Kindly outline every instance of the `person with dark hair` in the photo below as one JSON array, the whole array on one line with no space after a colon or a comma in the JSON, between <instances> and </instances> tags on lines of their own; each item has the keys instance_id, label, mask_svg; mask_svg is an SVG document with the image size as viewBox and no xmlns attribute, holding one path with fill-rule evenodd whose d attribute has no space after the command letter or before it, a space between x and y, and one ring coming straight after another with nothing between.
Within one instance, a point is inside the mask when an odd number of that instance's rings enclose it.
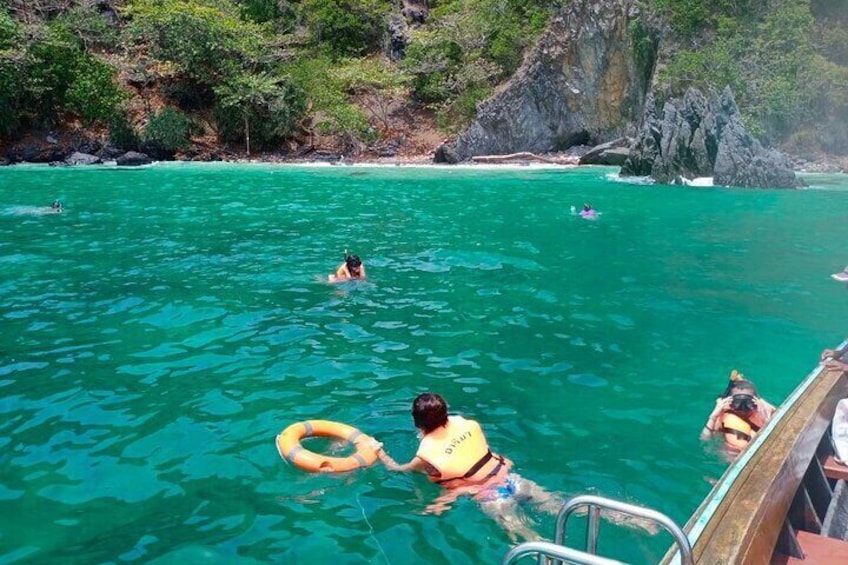
<instances>
[{"instance_id":1,"label":"person with dark hair","mask_svg":"<svg viewBox=\"0 0 848 565\"><path fill-rule=\"evenodd\" d=\"M775 412L776 408L758 396L757 390L754 384L737 371L733 370L724 392L717 399L714 408L705 424L700 436L701 440L708 440L718 433L723 435L726 447L732 452L738 452L748 445L755 436L757 432L769 422Z\"/></svg>"},{"instance_id":2,"label":"person with dark hair","mask_svg":"<svg viewBox=\"0 0 848 565\"><path fill-rule=\"evenodd\" d=\"M509 459L492 452L479 423L456 415L449 415L447 403L439 394L423 392L414 399L412 407L413 422L420 433L420 444L415 455L408 463L399 464L382 450L382 443L377 442L379 460L390 470L404 472L412 471L424 473L433 482L443 486L447 490L426 511L439 514L461 495L470 495L479 502L483 511L502 526L514 543L519 535L528 540L541 539L518 513L519 504L529 503L555 516L563 504L562 499L512 471L513 463ZM604 516L617 523L651 530L651 526L640 521L614 512L605 512Z\"/></svg>"},{"instance_id":3,"label":"person with dark hair","mask_svg":"<svg viewBox=\"0 0 848 565\"><path fill-rule=\"evenodd\" d=\"M366 275L364 265L359 257L353 253L346 256L344 263L341 264L334 275L329 275L329 280L332 282L336 282L357 279L365 279Z\"/></svg>"},{"instance_id":4,"label":"person with dark hair","mask_svg":"<svg viewBox=\"0 0 848 565\"><path fill-rule=\"evenodd\" d=\"M53 213L59 213L63 212L63 206L60 201L56 200L52 203L51 209Z\"/></svg>"}]
</instances>

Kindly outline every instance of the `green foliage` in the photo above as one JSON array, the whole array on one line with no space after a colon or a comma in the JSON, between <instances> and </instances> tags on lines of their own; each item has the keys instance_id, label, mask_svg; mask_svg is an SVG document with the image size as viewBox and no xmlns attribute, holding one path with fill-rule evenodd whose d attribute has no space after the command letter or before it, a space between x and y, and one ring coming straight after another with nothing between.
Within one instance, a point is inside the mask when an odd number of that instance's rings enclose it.
<instances>
[{"instance_id":1,"label":"green foliage","mask_svg":"<svg viewBox=\"0 0 848 565\"><path fill-rule=\"evenodd\" d=\"M300 58L286 69L299 89L304 92L306 101L312 115L314 128L321 133L338 135L350 142L368 137L370 128L368 118L364 111L352 103L349 93L355 86L351 80L352 74L348 72L336 72L333 61L327 56Z\"/></svg>"},{"instance_id":2,"label":"green foliage","mask_svg":"<svg viewBox=\"0 0 848 565\"><path fill-rule=\"evenodd\" d=\"M510 76L520 65L525 51L535 40L546 24L548 13L547 3L532 0L454 0L438 5L431 13L431 20L426 29L415 30L402 65L412 77L413 92L417 100L437 107L440 112L440 123L451 124L453 129L464 126L476 113L476 103L499 82Z\"/></svg>"},{"instance_id":3,"label":"green foliage","mask_svg":"<svg viewBox=\"0 0 848 565\"><path fill-rule=\"evenodd\" d=\"M237 8L233 3L220 0L132 0L127 11L132 20L126 31L128 42L134 42L148 48L153 56L163 61L173 63L179 71L194 81L203 84L213 85L226 80L258 60L266 43L260 26L240 19Z\"/></svg>"},{"instance_id":4,"label":"green foliage","mask_svg":"<svg viewBox=\"0 0 848 565\"><path fill-rule=\"evenodd\" d=\"M36 114L48 119L56 118L66 99L67 92L75 77L77 66L83 55L76 40L61 29L48 29L40 29L41 34L33 38L27 49L28 62L27 69L27 80L24 87L27 93L27 105Z\"/></svg>"},{"instance_id":5,"label":"green foliage","mask_svg":"<svg viewBox=\"0 0 848 565\"><path fill-rule=\"evenodd\" d=\"M127 151L132 150L137 150L140 142L138 134L130 123L126 115L122 113L116 113L112 118L109 124L109 140L111 144L117 148Z\"/></svg>"},{"instance_id":6,"label":"green foliage","mask_svg":"<svg viewBox=\"0 0 848 565\"><path fill-rule=\"evenodd\" d=\"M334 57L356 56L375 51L379 48L387 25L391 5L382 0L304 0L302 4L302 14L315 40L327 46Z\"/></svg>"},{"instance_id":7,"label":"green foliage","mask_svg":"<svg viewBox=\"0 0 848 565\"><path fill-rule=\"evenodd\" d=\"M759 3L749 0L654 0L654 4L666 15L674 28L686 36L691 36L701 32L705 29L713 29L718 27L721 20L726 17L735 18L749 16Z\"/></svg>"},{"instance_id":8,"label":"green foliage","mask_svg":"<svg viewBox=\"0 0 848 565\"><path fill-rule=\"evenodd\" d=\"M144 141L153 145L157 149L169 154L188 147L190 143L190 136L193 129L193 125L186 114L167 106L160 112L153 114L150 118L144 132Z\"/></svg>"},{"instance_id":9,"label":"green foliage","mask_svg":"<svg viewBox=\"0 0 848 565\"><path fill-rule=\"evenodd\" d=\"M80 116L87 125L99 120L107 121L113 117L119 106L127 97L126 93L117 87L114 81L115 70L110 66L90 56L85 56L78 62L75 78L67 90L65 105L66 109Z\"/></svg>"},{"instance_id":10,"label":"green foliage","mask_svg":"<svg viewBox=\"0 0 848 565\"><path fill-rule=\"evenodd\" d=\"M809 146L811 136L803 131L815 127L821 131L822 143L833 150L842 143L843 150L848 148L848 134L841 134L829 124L843 123L848 114L845 78L848 69L837 64L848 50L848 34L840 27L817 26L810 9L810 0L768 0L755 12L755 2L732 2L712 3L725 15L718 17L712 13L708 23L714 26L710 31L710 40L697 50L681 51L658 76L659 90L667 95L680 95L688 86L721 89L730 84L749 131L769 144L792 136L799 143ZM690 5L690 0L658 0L658 4L680 10ZM817 45L814 38L820 38Z\"/></svg>"},{"instance_id":11,"label":"green foliage","mask_svg":"<svg viewBox=\"0 0 848 565\"><path fill-rule=\"evenodd\" d=\"M4 9L0 9L0 50L6 50L15 48L23 37L23 33L18 25Z\"/></svg>"},{"instance_id":12,"label":"green foliage","mask_svg":"<svg viewBox=\"0 0 848 565\"><path fill-rule=\"evenodd\" d=\"M446 106L437 114L437 122L440 129L449 133L458 133L462 128L476 117L477 109L477 104L488 97L492 91L491 87L482 87L471 88L458 95L453 102Z\"/></svg>"},{"instance_id":13,"label":"green foliage","mask_svg":"<svg viewBox=\"0 0 848 565\"><path fill-rule=\"evenodd\" d=\"M247 19L257 23L272 23L276 28L284 30L291 30L296 22L297 15L293 6L288 1L272 0L242 0L237 2L241 10L242 15Z\"/></svg>"},{"instance_id":14,"label":"green foliage","mask_svg":"<svg viewBox=\"0 0 848 565\"><path fill-rule=\"evenodd\" d=\"M269 147L284 140L292 134L305 109L304 96L286 77L263 74L244 73L233 77L221 86L215 88L217 102L215 114L220 138L225 141L248 138L259 147Z\"/></svg>"},{"instance_id":15,"label":"green foliage","mask_svg":"<svg viewBox=\"0 0 848 565\"><path fill-rule=\"evenodd\" d=\"M61 14L53 21L52 25L61 27L80 41L86 50L94 48L103 49L115 49L118 45L119 33L94 6L77 6Z\"/></svg>"}]
</instances>

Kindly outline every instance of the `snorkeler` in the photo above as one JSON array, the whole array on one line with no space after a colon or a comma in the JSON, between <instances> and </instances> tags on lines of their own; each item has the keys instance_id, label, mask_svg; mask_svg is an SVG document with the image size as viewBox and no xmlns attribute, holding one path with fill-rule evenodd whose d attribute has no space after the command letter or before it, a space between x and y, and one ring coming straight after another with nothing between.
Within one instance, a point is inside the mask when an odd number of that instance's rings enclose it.
<instances>
[{"instance_id":1,"label":"snorkeler","mask_svg":"<svg viewBox=\"0 0 848 565\"><path fill-rule=\"evenodd\" d=\"M478 422L455 415L448 415L448 406L440 394L424 393L416 397L412 406L413 421L421 436L420 444L415 456L408 463L398 464L382 448L382 443L377 442L378 456L388 470L404 472L412 471L424 473L432 482L442 485L446 490L426 511L439 514L461 495L469 495L479 502L482 510L503 527L514 543L519 535L528 540L542 539L522 519L518 512L519 505L529 503L556 516L564 501L535 483L512 472L513 462L491 451L481 427ZM619 524L651 530L651 525L617 513L606 511L604 516Z\"/></svg>"},{"instance_id":2,"label":"snorkeler","mask_svg":"<svg viewBox=\"0 0 848 565\"><path fill-rule=\"evenodd\" d=\"M56 200L54 200L53 205L52 203L51 210L55 213L62 213L64 209L63 210L63 206L60 201Z\"/></svg>"},{"instance_id":3,"label":"snorkeler","mask_svg":"<svg viewBox=\"0 0 848 565\"><path fill-rule=\"evenodd\" d=\"M338 268L335 275L329 275L329 280L335 282L356 279L366 279L365 267L360 258L354 254L346 255L345 261Z\"/></svg>"},{"instance_id":4,"label":"snorkeler","mask_svg":"<svg viewBox=\"0 0 848 565\"><path fill-rule=\"evenodd\" d=\"M763 399L758 397L757 389L753 383L744 379L744 375L733 369L726 389L716 401L715 406L704 426L700 435L701 440L708 440L718 433L723 434L726 447L731 451L736 452L740 451L750 443L760 429L768 423L775 412L776 408Z\"/></svg>"}]
</instances>

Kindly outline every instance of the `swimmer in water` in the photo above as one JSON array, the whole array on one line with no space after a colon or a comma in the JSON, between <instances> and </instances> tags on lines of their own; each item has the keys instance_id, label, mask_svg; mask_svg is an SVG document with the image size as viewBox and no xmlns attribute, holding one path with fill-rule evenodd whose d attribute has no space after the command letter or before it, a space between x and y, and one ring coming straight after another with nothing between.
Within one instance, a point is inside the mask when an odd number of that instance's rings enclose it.
<instances>
[{"instance_id":1,"label":"swimmer in water","mask_svg":"<svg viewBox=\"0 0 848 565\"><path fill-rule=\"evenodd\" d=\"M423 393L416 397L412 406L412 417L421 439L416 455L408 463L399 464L382 450L382 443L376 442L379 460L391 471L423 473L433 482L444 487L446 491L427 507L427 512L439 514L461 495L469 495L479 502L482 510L502 527L514 543L519 536L529 540L542 539L519 514L519 506L529 504L553 515L557 514L564 501L532 481L524 478L512 471L512 461L491 451L481 427L476 421L456 415L449 415L447 403L439 394ZM652 524L614 512L604 511L603 516L619 524L651 530Z\"/></svg>"},{"instance_id":2,"label":"swimmer in water","mask_svg":"<svg viewBox=\"0 0 848 565\"><path fill-rule=\"evenodd\" d=\"M716 434L722 434L728 452L734 455L742 450L770 420L777 408L758 396L757 389L751 381L746 380L742 374L733 369L726 389L716 401L715 406L699 435L702 440L708 440Z\"/></svg>"},{"instance_id":3,"label":"swimmer in water","mask_svg":"<svg viewBox=\"0 0 848 565\"><path fill-rule=\"evenodd\" d=\"M337 282L358 279L365 279L366 277L364 265L359 257L354 254L346 255L345 262L339 266L335 274L328 277L331 282Z\"/></svg>"},{"instance_id":4,"label":"swimmer in water","mask_svg":"<svg viewBox=\"0 0 848 565\"><path fill-rule=\"evenodd\" d=\"M51 207L51 208L54 213L62 213L63 211L63 206L60 201L56 200L55 199Z\"/></svg>"}]
</instances>

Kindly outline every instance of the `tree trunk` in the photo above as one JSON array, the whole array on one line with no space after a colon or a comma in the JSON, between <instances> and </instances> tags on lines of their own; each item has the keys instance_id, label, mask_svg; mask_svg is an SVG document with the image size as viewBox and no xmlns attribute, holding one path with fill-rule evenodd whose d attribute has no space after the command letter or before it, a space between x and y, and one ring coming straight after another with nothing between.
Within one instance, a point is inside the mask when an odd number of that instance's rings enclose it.
<instances>
[{"instance_id":1,"label":"tree trunk","mask_svg":"<svg viewBox=\"0 0 848 565\"><path fill-rule=\"evenodd\" d=\"M250 138L249 123L249 119L247 115L245 115L244 118L245 135L246 145L246 150L247 156L250 156Z\"/></svg>"}]
</instances>

